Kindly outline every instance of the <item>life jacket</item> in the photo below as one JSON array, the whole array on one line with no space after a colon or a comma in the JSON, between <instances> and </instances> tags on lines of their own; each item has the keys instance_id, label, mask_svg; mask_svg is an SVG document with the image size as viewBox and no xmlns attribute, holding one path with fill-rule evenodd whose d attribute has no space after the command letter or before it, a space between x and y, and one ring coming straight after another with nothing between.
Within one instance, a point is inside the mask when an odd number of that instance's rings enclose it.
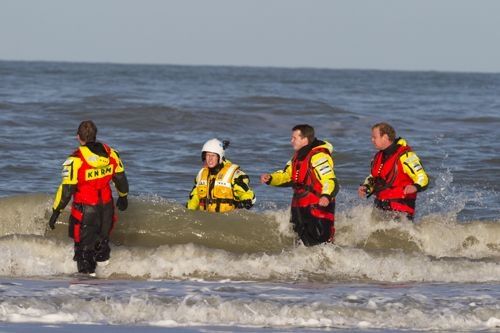
<instances>
[{"instance_id":1,"label":"life jacket","mask_svg":"<svg viewBox=\"0 0 500 333\"><path fill-rule=\"evenodd\" d=\"M107 157L97 155L90 151L88 147L82 146L74 152L73 156L81 158L82 164L78 171L78 181L76 191L73 201L75 204L92 205L105 204L112 201L112 192L109 184L115 172L117 166L117 162L114 158L110 157L111 151L109 146L103 144Z\"/></svg>"},{"instance_id":2,"label":"life jacket","mask_svg":"<svg viewBox=\"0 0 500 333\"><path fill-rule=\"evenodd\" d=\"M316 154L322 152L330 155L331 153L328 149L318 146L311 149L303 159L298 159L298 151L292 159L292 180L294 193L292 200L292 207L307 208L310 210L311 215L317 218L330 220L333 224L334 219L334 215L333 211L326 209L329 207L320 207L318 203L321 196L323 186L317 177L311 165L311 158Z\"/></svg>"},{"instance_id":3,"label":"life jacket","mask_svg":"<svg viewBox=\"0 0 500 333\"><path fill-rule=\"evenodd\" d=\"M389 209L408 213L409 215L413 215L415 211L415 207L416 193L404 195L404 188L408 185L414 185L413 180L404 172L402 164L400 160L401 156L410 151L411 147L404 145L399 145L396 151L383 162L383 152L379 151L375 156L372 165L371 174L374 179L374 187L373 191L379 201L387 203Z\"/></svg>"},{"instance_id":4,"label":"life jacket","mask_svg":"<svg viewBox=\"0 0 500 333\"><path fill-rule=\"evenodd\" d=\"M203 210L213 212L227 212L235 209L235 205L236 203L233 191L232 180L235 173L239 168L239 166L226 161L221 169L215 176L211 175L208 167L205 167L200 170L197 176L197 182L196 186L198 195L200 200L200 210Z\"/></svg>"}]
</instances>

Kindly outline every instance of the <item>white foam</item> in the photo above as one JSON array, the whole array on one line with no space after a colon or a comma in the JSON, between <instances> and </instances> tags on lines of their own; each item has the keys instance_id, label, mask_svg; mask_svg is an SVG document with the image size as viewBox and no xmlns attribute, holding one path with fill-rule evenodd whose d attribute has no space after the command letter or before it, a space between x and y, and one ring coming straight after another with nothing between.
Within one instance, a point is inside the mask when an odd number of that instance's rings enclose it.
<instances>
[{"instance_id":1,"label":"white foam","mask_svg":"<svg viewBox=\"0 0 500 333\"><path fill-rule=\"evenodd\" d=\"M490 318L489 318L486 324L487 327L490 328L496 328L500 327L500 319L498 318L492 317Z\"/></svg>"},{"instance_id":2,"label":"white foam","mask_svg":"<svg viewBox=\"0 0 500 333\"><path fill-rule=\"evenodd\" d=\"M63 242L47 239L40 236L31 236L15 235L6 237L0 238L0 253L3 253L0 257L0 275L7 276L46 276L62 274L70 274L75 272L75 264L72 259L73 255L73 247L71 242Z\"/></svg>"},{"instance_id":3,"label":"white foam","mask_svg":"<svg viewBox=\"0 0 500 333\"><path fill-rule=\"evenodd\" d=\"M57 323L70 323L77 322L76 318L72 314L64 313L48 314L44 314L40 311L38 311L31 309L24 309L20 308L17 313L13 313L9 315L4 320L8 322L19 323L44 323L48 324Z\"/></svg>"},{"instance_id":4,"label":"white foam","mask_svg":"<svg viewBox=\"0 0 500 333\"><path fill-rule=\"evenodd\" d=\"M173 279L199 278L206 279L305 281L313 279L322 281L339 280L369 280L388 282L422 281L427 282L476 282L499 281L500 275L500 264L496 261L481 261L464 258L452 259L434 259L420 253L406 253L402 251L375 253L356 248L345 248L327 244L311 248L300 246L274 254L236 254L221 250L215 250L192 244L170 246L161 246L157 248L131 248L123 247L113 248L111 260L107 266L98 266L96 272L99 277L128 276L136 278ZM0 240L0 250L3 254L0 258L0 274L6 276L46 276L75 273L76 265L72 259L73 253L71 244L33 236L11 236Z\"/></svg>"},{"instance_id":5,"label":"white foam","mask_svg":"<svg viewBox=\"0 0 500 333\"><path fill-rule=\"evenodd\" d=\"M378 221L373 219L371 215L372 209L371 205L360 205L338 214L336 222L337 232L335 239L337 244L343 246L364 248L368 246L374 249L400 248L403 250L418 251L424 254L436 257L451 257L458 258L462 257L474 259L485 258L500 258L500 240L497 235L500 234L500 223L490 222L479 222L459 223L456 219L439 214L432 214L425 216L416 224L406 221L401 222L389 221ZM370 244L376 236L380 237L379 241L380 245ZM390 244L396 240L397 244Z\"/></svg>"},{"instance_id":6,"label":"white foam","mask_svg":"<svg viewBox=\"0 0 500 333\"><path fill-rule=\"evenodd\" d=\"M258 327L338 328L387 329L391 328L410 329L478 330L499 327L500 321L494 314L498 314L498 306L495 300L483 301L481 311L469 310L468 303L481 298L479 294L465 297L458 296L444 297L438 293L433 298L411 295L408 289L385 290L386 297L380 297L378 290L363 290L350 295L351 286L346 288L347 294L337 288L312 290L296 288L284 290L286 295L294 295L294 299L282 299L282 293L272 285L245 284L237 295L217 290L219 283L207 284L203 287L198 284L184 284L161 290L143 285L139 285L109 286L102 285L89 287L80 286L78 290L60 287L55 295L40 290L44 287L35 287L37 297L22 296L2 297L0 308L0 321L18 323L22 322L94 324L174 326L219 325ZM263 290L265 295L258 294L258 290Z\"/></svg>"},{"instance_id":7,"label":"white foam","mask_svg":"<svg viewBox=\"0 0 500 333\"><path fill-rule=\"evenodd\" d=\"M477 262L464 259L451 261L443 260L432 260L426 256L401 253L386 255L374 255L359 249L344 249L326 245L311 249L300 247L275 255L259 254L251 254L236 255L220 250L214 250L188 244L177 246L163 246L152 252L135 249L117 249L109 266L98 270L99 276L110 276L114 274L126 274L139 277L146 276L153 278L182 278L191 277L214 278L230 278L234 280L297 280L315 278L327 280L334 279L370 279L378 281L442 281L446 282L489 281L498 281L500 274L500 264L492 262Z\"/></svg>"}]
</instances>

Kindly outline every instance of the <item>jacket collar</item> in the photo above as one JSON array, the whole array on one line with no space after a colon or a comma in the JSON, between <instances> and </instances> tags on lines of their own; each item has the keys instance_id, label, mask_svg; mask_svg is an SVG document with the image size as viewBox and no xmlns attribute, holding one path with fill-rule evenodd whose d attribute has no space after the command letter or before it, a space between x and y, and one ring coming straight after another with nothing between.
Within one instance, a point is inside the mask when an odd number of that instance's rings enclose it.
<instances>
[{"instance_id":1,"label":"jacket collar","mask_svg":"<svg viewBox=\"0 0 500 333\"><path fill-rule=\"evenodd\" d=\"M295 155L298 160L302 160L308 155L311 150L315 148L324 144L326 143L322 141L315 138L312 142L298 150Z\"/></svg>"},{"instance_id":2,"label":"jacket collar","mask_svg":"<svg viewBox=\"0 0 500 333\"><path fill-rule=\"evenodd\" d=\"M388 147L386 149L382 150L383 158L383 160L385 160L391 156L396 152L400 145L398 142L399 142L400 138L396 138L394 142Z\"/></svg>"}]
</instances>

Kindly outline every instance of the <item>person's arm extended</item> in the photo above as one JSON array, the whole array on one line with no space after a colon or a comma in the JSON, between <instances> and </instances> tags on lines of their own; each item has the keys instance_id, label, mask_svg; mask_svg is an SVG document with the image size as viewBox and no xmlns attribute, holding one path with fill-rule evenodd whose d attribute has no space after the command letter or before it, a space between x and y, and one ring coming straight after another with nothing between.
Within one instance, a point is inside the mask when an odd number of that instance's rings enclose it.
<instances>
[{"instance_id":1,"label":"person's arm extended","mask_svg":"<svg viewBox=\"0 0 500 333\"><path fill-rule=\"evenodd\" d=\"M266 182L268 185L282 187L288 187L292 185L291 170L292 169L290 160L286 165L283 170L279 170L274 172L270 174L270 179Z\"/></svg>"}]
</instances>

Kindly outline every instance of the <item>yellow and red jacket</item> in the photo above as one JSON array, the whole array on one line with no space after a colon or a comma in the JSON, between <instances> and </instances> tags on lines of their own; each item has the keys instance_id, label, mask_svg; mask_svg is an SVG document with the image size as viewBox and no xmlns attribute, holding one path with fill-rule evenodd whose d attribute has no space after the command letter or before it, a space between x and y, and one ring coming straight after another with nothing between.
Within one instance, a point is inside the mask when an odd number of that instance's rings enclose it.
<instances>
[{"instance_id":1,"label":"yellow and red jacket","mask_svg":"<svg viewBox=\"0 0 500 333\"><path fill-rule=\"evenodd\" d=\"M249 185L249 178L237 165L225 160L217 169L211 172L208 167L203 167L198 173L195 179L195 183L186 206L191 210L203 210L211 212L225 212L240 208L240 203L246 201L250 203L250 206L255 203L255 196Z\"/></svg>"},{"instance_id":2,"label":"yellow and red jacket","mask_svg":"<svg viewBox=\"0 0 500 333\"><path fill-rule=\"evenodd\" d=\"M364 183L370 193L376 194L376 200L388 202L390 209L407 213L413 215L415 211L415 207L416 193L404 195L404 188L409 185L415 185L418 192L425 190L428 185L428 177L418 157L407 144L404 139L400 138L396 142L396 146L393 152L389 156L385 156L383 151L377 152L372 162L371 173Z\"/></svg>"},{"instance_id":3,"label":"yellow and red jacket","mask_svg":"<svg viewBox=\"0 0 500 333\"><path fill-rule=\"evenodd\" d=\"M312 144L307 146L296 152L292 158L287 164L284 169L275 172L271 174L271 179L268 184L274 186L289 186L293 187L294 193L292 200L292 207L309 208L314 217L327 219L334 221L334 216L333 211L319 208L317 205L321 196L325 196L329 198L330 202L334 202L338 189L337 181L334 171L334 164L332 156L333 151L333 147L329 142L316 140Z\"/></svg>"},{"instance_id":4,"label":"yellow and red jacket","mask_svg":"<svg viewBox=\"0 0 500 333\"><path fill-rule=\"evenodd\" d=\"M57 191L53 206L53 210L61 210L67 205L73 195L74 204L93 205L106 204L112 201L112 192L109 185L110 181L114 182L120 197L128 195L128 182L126 178L123 165L117 152L105 144L95 143L91 143L84 146L80 146L63 164L62 181Z\"/></svg>"}]
</instances>

